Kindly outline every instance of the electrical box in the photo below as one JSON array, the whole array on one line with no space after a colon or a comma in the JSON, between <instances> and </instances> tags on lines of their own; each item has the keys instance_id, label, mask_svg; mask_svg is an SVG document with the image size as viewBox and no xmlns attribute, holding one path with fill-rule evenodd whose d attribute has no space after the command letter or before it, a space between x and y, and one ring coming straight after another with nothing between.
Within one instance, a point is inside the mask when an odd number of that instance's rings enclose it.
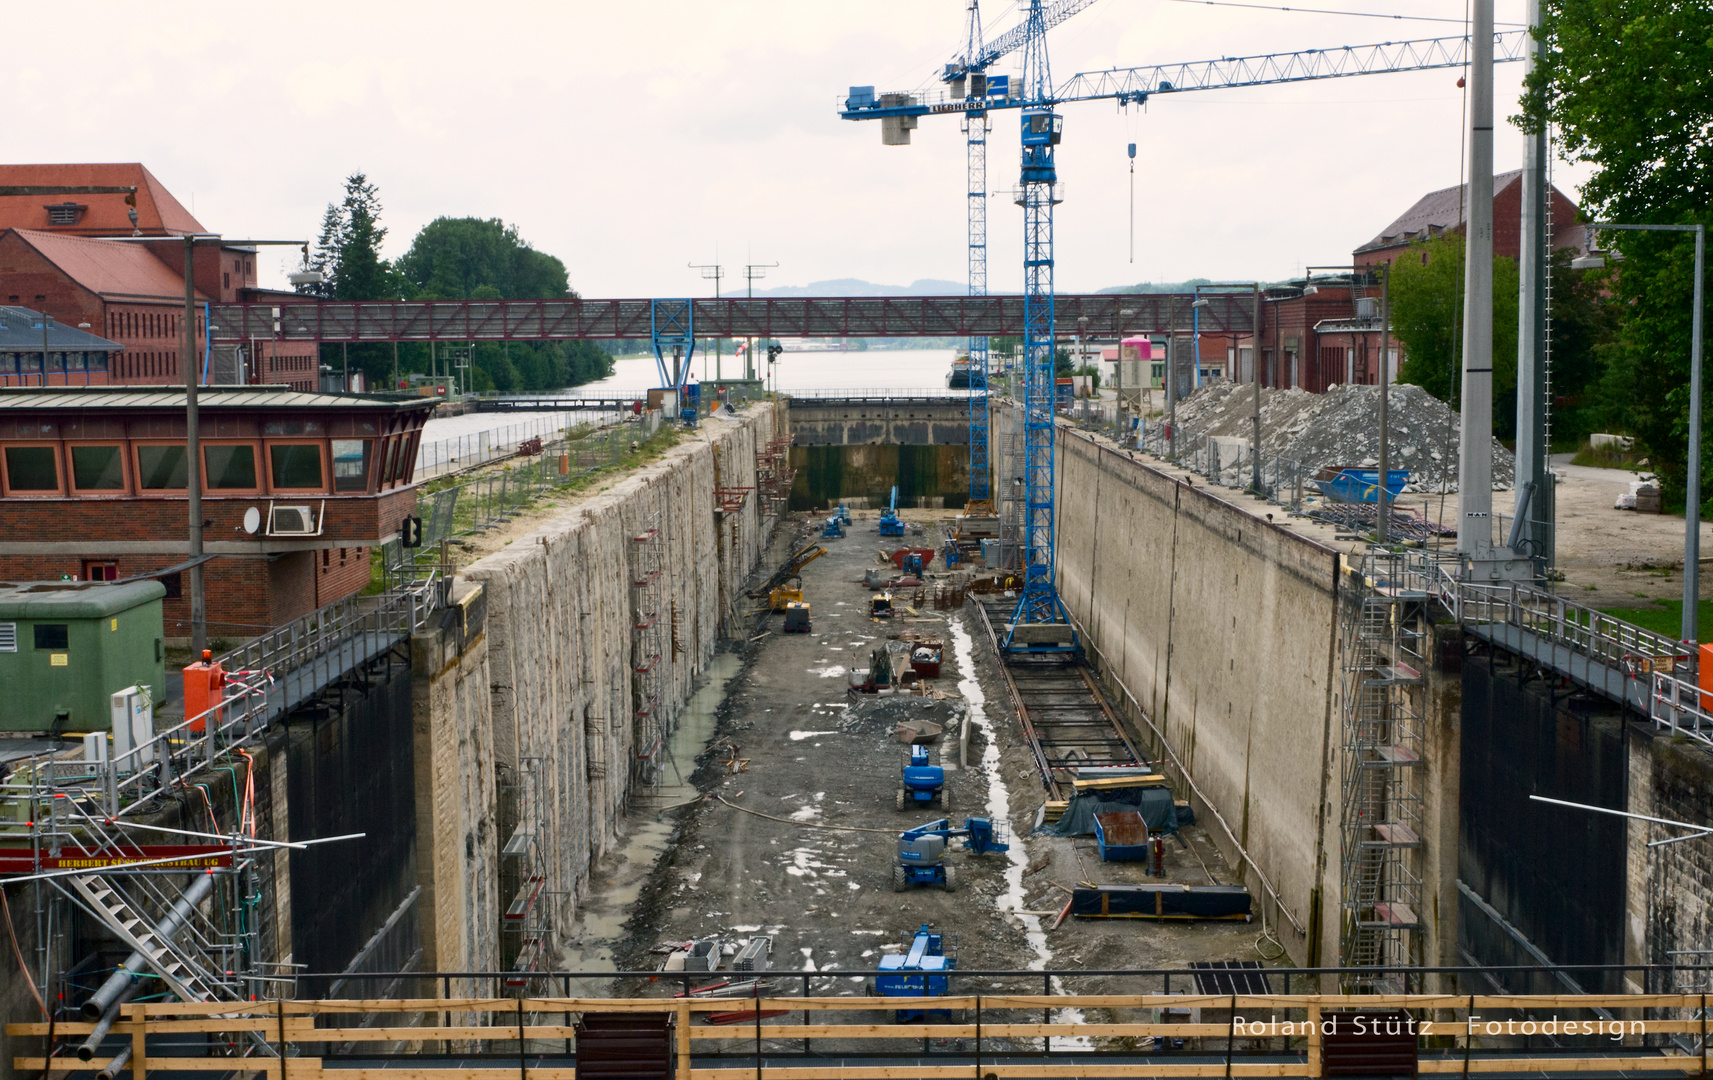
<instances>
[{"instance_id":1,"label":"electrical box","mask_svg":"<svg viewBox=\"0 0 1713 1080\"><path fill-rule=\"evenodd\" d=\"M112 695L129 687L148 686L152 701L165 700L163 604L166 589L158 581L118 582L0 582L0 685L7 689L0 712L0 731L68 733L110 730Z\"/></svg>"},{"instance_id":2,"label":"electrical box","mask_svg":"<svg viewBox=\"0 0 1713 1080\"><path fill-rule=\"evenodd\" d=\"M189 722L188 729L195 732L205 731L208 720L212 719L217 728L224 713L218 708L225 700L226 673L219 661L214 661L210 650L204 650L200 661L182 669L184 696L184 715Z\"/></svg>"}]
</instances>

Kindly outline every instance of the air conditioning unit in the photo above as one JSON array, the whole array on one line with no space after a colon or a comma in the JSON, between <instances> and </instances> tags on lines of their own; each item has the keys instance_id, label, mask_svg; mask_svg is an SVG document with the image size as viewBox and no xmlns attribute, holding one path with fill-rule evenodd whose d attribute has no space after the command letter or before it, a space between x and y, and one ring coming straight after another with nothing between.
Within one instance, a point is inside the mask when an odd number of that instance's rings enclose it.
<instances>
[{"instance_id":1,"label":"air conditioning unit","mask_svg":"<svg viewBox=\"0 0 1713 1080\"><path fill-rule=\"evenodd\" d=\"M1370 297L1355 299L1355 310L1357 318L1369 319L1379 317L1379 299Z\"/></svg>"},{"instance_id":2,"label":"air conditioning unit","mask_svg":"<svg viewBox=\"0 0 1713 1080\"><path fill-rule=\"evenodd\" d=\"M320 517L310 505L278 505L270 504L268 516L268 536L315 536L320 534Z\"/></svg>"}]
</instances>

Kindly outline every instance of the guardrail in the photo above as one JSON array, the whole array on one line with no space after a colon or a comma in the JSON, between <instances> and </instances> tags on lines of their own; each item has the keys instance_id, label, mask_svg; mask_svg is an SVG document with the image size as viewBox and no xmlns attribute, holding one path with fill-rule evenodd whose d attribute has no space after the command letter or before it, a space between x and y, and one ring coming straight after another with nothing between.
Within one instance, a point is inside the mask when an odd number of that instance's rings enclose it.
<instances>
[{"instance_id":1,"label":"guardrail","mask_svg":"<svg viewBox=\"0 0 1713 1080\"><path fill-rule=\"evenodd\" d=\"M887 401L914 402L926 401L941 402L953 401L966 402L970 395L966 389L926 388L883 389L871 387L862 388L791 390L781 393L794 401L857 400L868 402L883 402Z\"/></svg>"},{"instance_id":2,"label":"guardrail","mask_svg":"<svg viewBox=\"0 0 1713 1080\"><path fill-rule=\"evenodd\" d=\"M1417 1073L1461 1075L1602 1074L1707 1075L1705 996L1697 994L1422 994L1375 996L1255 993L1250 972L1236 972L1232 993L1078 995L997 991L921 997L475 997L127 1004L112 1034L129 1039L132 1080L156 1073L229 1068L303 1080L385 1076L361 1065L384 1053L391 1069L444 1061L455 1069L410 1074L492 1079L575 1080L575 1043L589 1036L572 1017L644 1013L631 1050L656 1056L657 1067L680 1080L745 1080L763 1074L783 1080L862 1080L901 1077L1319 1077L1333 1045L1355 1049L1360 1036L1389 1037L1388 1048L1413 1046ZM34 1051L43 1037L62 1051L94 1030L90 1021L10 1023L6 1032ZM106 1054L89 1061L36 1051L13 1059L19 1072L96 1072L108 1066ZM268 1046L246 1066L212 1048L233 1032L251 1032ZM340 1023L354 1014L381 1014L375 1027L349 1027ZM1388 1028L1370 1030L1375 1012L1391 1017ZM1349 1010L1368 1014L1360 1028ZM794 980L799 972L767 972ZM1683 1036L1688 1052L1669 1040Z\"/></svg>"}]
</instances>

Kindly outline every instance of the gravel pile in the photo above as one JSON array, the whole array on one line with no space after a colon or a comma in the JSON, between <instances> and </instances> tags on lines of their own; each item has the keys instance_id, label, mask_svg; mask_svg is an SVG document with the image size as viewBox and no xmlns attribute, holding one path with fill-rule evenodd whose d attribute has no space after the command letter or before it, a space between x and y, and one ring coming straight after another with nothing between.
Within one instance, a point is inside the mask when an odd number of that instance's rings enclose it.
<instances>
[{"instance_id":1,"label":"gravel pile","mask_svg":"<svg viewBox=\"0 0 1713 1080\"><path fill-rule=\"evenodd\" d=\"M1261 422L1264 453L1292 459L1307 467L1378 467L1379 389L1368 385L1338 385L1319 395L1299 389L1262 389ZM1407 491L1440 493L1457 491L1460 415L1416 385L1400 385L1388 387L1389 467L1411 470ZM1255 387L1220 380L1193 393L1177 405L1177 423L1185 433L1250 439ZM1510 489L1514 483L1514 456L1495 439L1493 445L1493 481L1496 489Z\"/></svg>"}]
</instances>

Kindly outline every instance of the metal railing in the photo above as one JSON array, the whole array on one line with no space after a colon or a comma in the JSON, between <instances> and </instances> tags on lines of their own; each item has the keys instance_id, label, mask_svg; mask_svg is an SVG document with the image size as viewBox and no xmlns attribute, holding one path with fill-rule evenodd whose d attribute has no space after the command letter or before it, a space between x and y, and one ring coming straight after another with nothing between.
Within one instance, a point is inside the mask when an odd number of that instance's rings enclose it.
<instances>
[{"instance_id":1,"label":"metal railing","mask_svg":"<svg viewBox=\"0 0 1713 1080\"><path fill-rule=\"evenodd\" d=\"M43 754L14 764L13 775L49 785L92 789L111 818L141 811L155 794L172 789L180 781L218 764L221 754L254 742L276 720L351 669L425 626L431 614L443 603L439 576L434 572L380 597L351 596L277 629L216 658L228 674L222 702L182 720L144 742L102 761L69 760L58 754ZM8 789L4 798L19 797Z\"/></svg>"},{"instance_id":2,"label":"metal railing","mask_svg":"<svg viewBox=\"0 0 1713 1080\"><path fill-rule=\"evenodd\" d=\"M1292 972L1247 970L1203 982L1180 968L1178 993L1155 991L1131 972L1087 972L1118 978L1122 988L1081 994L1058 989L1059 982L1085 973L949 971L930 997L879 996L851 992L867 973L855 968L836 980L803 971L770 971L743 985L743 997L699 993L668 997L679 979L656 986L653 996L624 996L648 986L637 974L546 975L539 982L562 985L564 996L462 996L451 988L493 978L446 973L405 976L429 991L416 998L132 1004L113 1034L148 1049L132 1066L134 1075L209 1069L209 1042L235 1029L259 1032L301 1080L333 1080L353 1064L381 1056L498 1076L503 1070L561 1080L598 1060L593 1034L572 1015L636 1013L637 1032L654 1023L656 1067L683 1080L741 1080L783 1067L793 1075L862 1080L902 1076L1320 1077L1333 1035L1361 1036L1370 1032L1341 1010L1413 1014L1409 1026L1388 1031L1413 1049L1421 1074L1509 1076L1539 1074L1705 1075L1707 1045L1702 994L1516 994L1491 992L1480 977L1514 969L1460 969L1471 985L1467 992L1384 996L1320 994L1320 971L1292 986ZM21 1072L95 1072L105 1061L41 1056L41 1038L84 1036L90 1024L60 1020L8 1024L20 1050L13 1067ZM363 1028L346 1027L350 1016L374 1012L398 1020ZM301 1052L316 1043L328 1047L321 1056ZM352 1054L334 1046L370 1044Z\"/></svg>"},{"instance_id":3,"label":"metal railing","mask_svg":"<svg viewBox=\"0 0 1713 1080\"><path fill-rule=\"evenodd\" d=\"M906 402L930 401L936 403L942 403L949 400L962 401L969 397L969 391L964 388L892 388L858 387L854 388L822 388L798 390L783 390L781 394L794 400L814 401L821 400L857 400L879 402L893 401Z\"/></svg>"}]
</instances>

